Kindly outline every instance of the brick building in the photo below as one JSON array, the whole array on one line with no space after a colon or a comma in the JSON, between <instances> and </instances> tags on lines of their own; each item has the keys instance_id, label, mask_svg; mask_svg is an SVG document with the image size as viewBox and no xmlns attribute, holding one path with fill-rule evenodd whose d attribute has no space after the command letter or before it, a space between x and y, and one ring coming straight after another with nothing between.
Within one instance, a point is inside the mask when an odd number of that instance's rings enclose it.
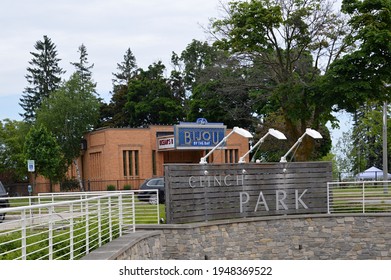
<instances>
[{"instance_id":1,"label":"brick building","mask_svg":"<svg viewBox=\"0 0 391 280\"><path fill-rule=\"evenodd\" d=\"M102 128L86 134L82 143L82 151L81 156L78 160L79 171L84 183L84 190L93 191L107 190L107 185L114 185L117 190L121 190L128 186L136 190L145 179L164 175L164 164L198 164L200 159L204 156L232 130L219 123L214 124L183 123L175 126L152 125L147 128ZM240 157L244 155L249 149L249 139L233 132L222 149L217 149L206 159L210 163L237 163ZM33 193L54 192L61 191L60 185L56 184L51 187L48 180L40 176L35 178L31 175L30 182L33 186ZM72 165L67 174L67 178L77 178L76 167ZM25 185L22 189L26 192Z\"/></svg>"},{"instance_id":2,"label":"brick building","mask_svg":"<svg viewBox=\"0 0 391 280\"><path fill-rule=\"evenodd\" d=\"M122 189L126 184L136 188L147 178L164 175L164 164L175 163L199 163L201 158L230 131L220 124L216 124L216 129L211 125L201 125L191 123L175 126L166 126L154 125L147 128L106 128L94 131L85 136L84 148L80 160L81 172L83 180L88 183L87 190L104 190L108 184L115 185L117 189ZM224 148L215 150L208 159L208 163L237 163L239 158L248 151L249 147L248 139L234 133L228 139Z\"/></svg>"}]
</instances>

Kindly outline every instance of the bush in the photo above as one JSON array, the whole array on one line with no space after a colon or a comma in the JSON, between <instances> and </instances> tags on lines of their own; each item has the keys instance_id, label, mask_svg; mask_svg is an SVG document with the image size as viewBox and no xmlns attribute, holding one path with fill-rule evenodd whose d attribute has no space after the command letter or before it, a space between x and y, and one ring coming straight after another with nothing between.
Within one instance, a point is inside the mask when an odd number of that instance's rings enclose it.
<instances>
[{"instance_id":1,"label":"bush","mask_svg":"<svg viewBox=\"0 0 391 280\"><path fill-rule=\"evenodd\" d=\"M127 184L128 185L124 185L123 189L126 190L131 190L132 189L131 185Z\"/></svg>"},{"instance_id":2,"label":"bush","mask_svg":"<svg viewBox=\"0 0 391 280\"><path fill-rule=\"evenodd\" d=\"M61 182L60 186L60 190L63 191L71 191L76 190L80 188L79 182L78 180L73 178L74 179L67 179L62 182Z\"/></svg>"},{"instance_id":3,"label":"bush","mask_svg":"<svg viewBox=\"0 0 391 280\"><path fill-rule=\"evenodd\" d=\"M115 191L116 190L116 186L114 185L108 185L107 187L107 191Z\"/></svg>"}]
</instances>

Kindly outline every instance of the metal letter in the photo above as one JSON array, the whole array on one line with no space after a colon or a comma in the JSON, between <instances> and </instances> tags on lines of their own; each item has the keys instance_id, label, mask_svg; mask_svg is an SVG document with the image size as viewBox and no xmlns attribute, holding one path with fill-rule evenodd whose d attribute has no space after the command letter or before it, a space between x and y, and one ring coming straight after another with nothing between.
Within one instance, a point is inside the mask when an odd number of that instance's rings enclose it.
<instances>
[{"instance_id":1,"label":"metal letter","mask_svg":"<svg viewBox=\"0 0 391 280\"><path fill-rule=\"evenodd\" d=\"M189 185L192 189L193 188L195 187L196 186L192 184L192 180L194 177L195 176L190 176L189 179Z\"/></svg>"},{"instance_id":2,"label":"metal letter","mask_svg":"<svg viewBox=\"0 0 391 280\"><path fill-rule=\"evenodd\" d=\"M262 190L259 194L258 198L254 212L256 212L258 208L258 205L261 204L261 205L263 204L267 212L268 210L269 212L269 208L263 195ZM262 202L260 202L260 199L262 199Z\"/></svg>"},{"instance_id":3,"label":"metal letter","mask_svg":"<svg viewBox=\"0 0 391 280\"><path fill-rule=\"evenodd\" d=\"M299 201L301 205L306 209L308 209L308 206L303 202L301 198L302 198L305 193L306 193L308 189L305 189L301 195L299 197L298 194L298 190L295 190L295 199L296 209L299 209L299 203L298 203Z\"/></svg>"},{"instance_id":4,"label":"metal letter","mask_svg":"<svg viewBox=\"0 0 391 280\"><path fill-rule=\"evenodd\" d=\"M281 204L284 209L284 210L288 210L288 208L284 202L284 199L285 201L287 195L285 191L281 190L276 190L276 209L277 211L280 210L279 207L279 203L281 203ZM280 197L280 193L282 196L281 200Z\"/></svg>"},{"instance_id":5,"label":"metal letter","mask_svg":"<svg viewBox=\"0 0 391 280\"><path fill-rule=\"evenodd\" d=\"M224 182L226 186L230 186L233 184L228 184L227 179L228 177L232 177L232 176L228 174L228 176L227 174L224 178Z\"/></svg>"},{"instance_id":6,"label":"metal letter","mask_svg":"<svg viewBox=\"0 0 391 280\"><path fill-rule=\"evenodd\" d=\"M246 192L240 192L240 213L243 213L243 204L245 204L249 202L250 198L249 194ZM245 201L243 196L243 195L245 196Z\"/></svg>"},{"instance_id":7,"label":"metal letter","mask_svg":"<svg viewBox=\"0 0 391 280\"><path fill-rule=\"evenodd\" d=\"M239 182L241 181L241 186L244 186L244 175L237 175L237 186L240 186Z\"/></svg>"}]
</instances>

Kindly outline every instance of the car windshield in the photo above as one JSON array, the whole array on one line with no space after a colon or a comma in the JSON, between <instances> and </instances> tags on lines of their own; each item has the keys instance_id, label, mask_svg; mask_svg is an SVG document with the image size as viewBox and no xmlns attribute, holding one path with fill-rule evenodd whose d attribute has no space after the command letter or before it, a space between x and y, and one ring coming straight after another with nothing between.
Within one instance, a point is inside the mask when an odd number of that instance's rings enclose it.
<instances>
[{"instance_id":1,"label":"car windshield","mask_svg":"<svg viewBox=\"0 0 391 280\"><path fill-rule=\"evenodd\" d=\"M156 184L159 185L164 185L164 180L162 179L158 179Z\"/></svg>"},{"instance_id":2,"label":"car windshield","mask_svg":"<svg viewBox=\"0 0 391 280\"><path fill-rule=\"evenodd\" d=\"M148 183L149 186L160 186L164 185L163 179L158 178L156 179L151 179Z\"/></svg>"}]
</instances>

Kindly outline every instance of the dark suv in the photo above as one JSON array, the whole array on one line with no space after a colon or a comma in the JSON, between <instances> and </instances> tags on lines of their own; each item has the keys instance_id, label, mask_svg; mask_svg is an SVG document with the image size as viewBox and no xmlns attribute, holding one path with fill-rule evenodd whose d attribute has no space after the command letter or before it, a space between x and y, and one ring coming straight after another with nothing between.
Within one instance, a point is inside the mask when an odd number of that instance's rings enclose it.
<instances>
[{"instance_id":1,"label":"dark suv","mask_svg":"<svg viewBox=\"0 0 391 280\"><path fill-rule=\"evenodd\" d=\"M155 177L157 178L152 178L148 179L140 186L140 190L143 192L139 192L138 197L139 201L147 201L151 204L157 204L157 199L156 192L153 191L149 192L146 190L158 190L159 203L161 204L165 203L165 194L164 177Z\"/></svg>"},{"instance_id":2,"label":"dark suv","mask_svg":"<svg viewBox=\"0 0 391 280\"><path fill-rule=\"evenodd\" d=\"M8 193L6 192L5 188L1 182L0 180L0 209L2 208L9 207ZM0 213L0 222L2 222L5 218L5 213Z\"/></svg>"}]
</instances>

